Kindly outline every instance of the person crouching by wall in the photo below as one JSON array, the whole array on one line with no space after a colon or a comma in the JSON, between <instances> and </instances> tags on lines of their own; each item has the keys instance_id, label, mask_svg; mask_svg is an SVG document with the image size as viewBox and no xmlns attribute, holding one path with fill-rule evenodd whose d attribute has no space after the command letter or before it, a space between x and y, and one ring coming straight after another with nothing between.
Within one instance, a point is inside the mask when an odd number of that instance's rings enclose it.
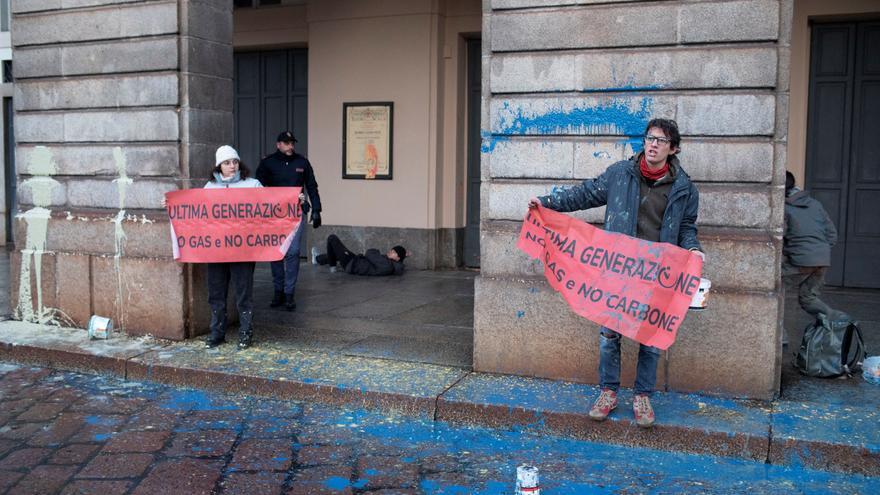
<instances>
[{"instance_id":1,"label":"person crouching by wall","mask_svg":"<svg viewBox=\"0 0 880 495\"><path fill-rule=\"evenodd\" d=\"M838 234L834 224L820 202L812 197L806 192L796 187L794 174L787 171L786 176L784 213L783 258L782 274L786 285L798 285L798 300L802 309L814 317L824 314L831 319L838 314L820 298L825 276L831 264L832 247L836 244Z\"/></svg>"},{"instance_id":2,"label":"person crouching by wall","mask_svg":"<svg viewBox=\"0 0 880 495\"><path fill-rule=\"evenodd\" d=\"M235 300L240 319L239 342L238 346L243 349L251 346L253 337L253 306L252 299L255 262L229 262L227 263L209 263L207 268L208 272L208 300L211 310L210 335L206 341L206 348L213 348L225 343L227 320L227 299L230 281L235 292ZM208 189L241 188L257 188L263 186L257 179L249 177L250 172L247 166L241 162L237 150L225 144L216 150L213 177L204 187Z\"/></svg>"}]
</instances>

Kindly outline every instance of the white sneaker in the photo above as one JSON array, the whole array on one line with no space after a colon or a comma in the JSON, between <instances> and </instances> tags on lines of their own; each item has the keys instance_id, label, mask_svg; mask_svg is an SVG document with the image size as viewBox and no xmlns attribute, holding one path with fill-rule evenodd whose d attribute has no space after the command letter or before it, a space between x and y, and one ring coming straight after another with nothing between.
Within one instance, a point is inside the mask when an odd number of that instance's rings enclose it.
<instances>
[{"instance_id":1,"label":"white sneaker","mask_svg":"<svg viewBox=\"0 0 880 495\"><path fill-rule=\"evenodd\" d=\"M318 264L317 261L317 257L320 253L317 248L318 247L312 247L311 250L311 264L315 265Z\"/></svg>"},{"instance_id":2,"label":"white sneaker","mask_svg":"<svg viewBox=\"0 0 880 495\"><path fill-rule=\"evenodd\" d=\"M332 273L336 273L337 272L337 268L334 264L334 266L331 266L329 270L331 274Z\"/></svg>"}]
</instances>

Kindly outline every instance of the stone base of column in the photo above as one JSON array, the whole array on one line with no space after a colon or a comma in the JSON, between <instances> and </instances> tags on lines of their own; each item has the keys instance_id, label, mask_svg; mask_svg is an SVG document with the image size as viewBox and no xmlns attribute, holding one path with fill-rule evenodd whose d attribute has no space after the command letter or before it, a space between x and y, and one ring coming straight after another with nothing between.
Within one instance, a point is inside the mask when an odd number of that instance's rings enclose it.
<instances>
[{"instance_id":1,"label":"stone base of column","mask_svg":"<svg viewBox=\"0 0 880 495\"><path fill-rule=\"evenodd\" d=\"M44 228L28 228L28 219L20 217L16 220L16 250L11 254L10 269L11 305L14 319L85 328L92 314L113 318L115 328L129 335L151 335L164 339L181 340L204 332L208 324L204 266L178 263L172 257L168 223L162 212L128 216L122 220L102 212L53 212Z\"/></svg>"}]
</instances>

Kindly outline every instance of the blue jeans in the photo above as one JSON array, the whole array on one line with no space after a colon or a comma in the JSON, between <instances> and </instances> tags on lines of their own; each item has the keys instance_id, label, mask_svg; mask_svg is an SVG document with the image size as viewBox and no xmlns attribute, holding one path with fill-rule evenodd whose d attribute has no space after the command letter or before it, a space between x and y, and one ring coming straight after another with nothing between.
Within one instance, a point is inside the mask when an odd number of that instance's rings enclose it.
<instances>
[{"instance_id":1,"label":"blue jeans","mask_svg":"<svg viewBox=\"0 0 880 495\"><path fill-rule=\"evenodd\" d=\"M604 389L609 389L617 392L620 385L620 343L621 335L603 326L600 330L600 353L599 368L600 386ZM634 386L635 394L651 395L655 389L657 365L660 357L660 352L658 348L640 344L638 359L636 380Z\"/></svg>"},{"instance_id":2,"label":"blue jeans","mask_svg":"<svg viewBox=\"0 0 880 495\"><path fill-rule=\"evenodd\" d=\"M293 295L298 277L300 261L300 242L305 223L305 221L302 221L296 231L287 252L282 260L276 261L270 263L275 291Z\"/></svg>"}]
</instances>

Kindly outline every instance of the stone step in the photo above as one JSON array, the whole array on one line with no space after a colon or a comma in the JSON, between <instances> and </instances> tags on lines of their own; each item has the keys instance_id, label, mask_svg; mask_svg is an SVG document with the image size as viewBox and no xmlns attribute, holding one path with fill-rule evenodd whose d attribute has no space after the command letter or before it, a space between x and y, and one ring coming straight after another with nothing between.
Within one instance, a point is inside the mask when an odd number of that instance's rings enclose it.
<instances>
[{"instance_id":1,"label":"stone step","mask_svg":"<svg viewBox=\"0 0 880 495\"><path fill-rule=\"evenodd\" d=\"M0 322L0 359L74 370L114 374L131 380L146 380L210 390L396 411L441 422L472 423L503 428L514 428L605 443L738 458L781 465L802 465L818 469L880 476L880 409L876 408L880 387L861 389L871 397L852 397L852 404L824 404L806 401L747 401L689 394L657 393L652 398L658 421L652 429L639 429L632 420L630 391L622 391L620 406L604 423L592 422L586 414L599 389L595 386L540 379L473 372L463 368L353 356L326 350L316 351L279 344L268 339L247 350L238 350L231 337L230 343L207 351L200 341L173 343L144 337L136 338L117 335L108 340L88 340L86 331L9 321Z\"/></svg>"}]
</instances>

